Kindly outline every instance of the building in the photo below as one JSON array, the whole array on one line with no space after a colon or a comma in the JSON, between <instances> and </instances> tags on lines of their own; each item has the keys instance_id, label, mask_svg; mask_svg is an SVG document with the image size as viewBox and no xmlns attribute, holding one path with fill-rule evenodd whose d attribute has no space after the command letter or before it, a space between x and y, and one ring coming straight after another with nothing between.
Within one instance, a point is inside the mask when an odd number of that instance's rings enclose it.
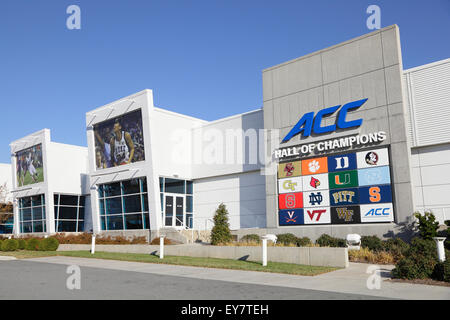
<instances>
[{"instance_id":1,"label":"building","mask_svg":"<svg viewBox=\"0 0 450 320\"><path fill-rule=\"evenodd\" d=\"M155 236L162 233L187 239L204 238L213 225L212 219L219 204L224 202L230 214L230 228L238 235L253 233L290 233L315 239L323 233L341 237L351 233L387 237L404 232L404 226L412 221L414 210L433 210L441 222L450 218L450 204L445 196L450 190L450 150L449 117L450 59L403 71L398 26L391 26L267 69L263 71L263 108L215 121L206 121L154 107L152 90L144 90L86 113L87 148L50 142L50 131L46 129L16 141L11 144L15 206L15 233L42 233L92 231L96 233Z\"/></svg>"},{"instance_id":2,"label":"building","mask_svg":"<svg viewBox=\"0 0 450 320\"><path fill-rule=\"evenodd\" d=\"M14 200L11 192L12 188L12 183L11 164L0 164L0 234L9 234L13 233L13 227L14 221L10 204Z\"/></svg>"}]
</instances>

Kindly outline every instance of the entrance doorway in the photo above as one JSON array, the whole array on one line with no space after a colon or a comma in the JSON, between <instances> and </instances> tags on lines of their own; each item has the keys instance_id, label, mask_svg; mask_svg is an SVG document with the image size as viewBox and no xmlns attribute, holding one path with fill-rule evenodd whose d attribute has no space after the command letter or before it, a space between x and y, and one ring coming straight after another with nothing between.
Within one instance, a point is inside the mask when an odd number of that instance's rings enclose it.
<instances>
[{"instance_id":1,"label":"entrance doorway","mask_svg":"<svg viewBox=\"0 0 450 320\"><path fill-rule=\"evenodd\" d=\"M164 223L165 227L183 227L186 225L185 222L186 213L185 212L185 195L165 193L164 198Z\"/></svg>"}]
</instances>

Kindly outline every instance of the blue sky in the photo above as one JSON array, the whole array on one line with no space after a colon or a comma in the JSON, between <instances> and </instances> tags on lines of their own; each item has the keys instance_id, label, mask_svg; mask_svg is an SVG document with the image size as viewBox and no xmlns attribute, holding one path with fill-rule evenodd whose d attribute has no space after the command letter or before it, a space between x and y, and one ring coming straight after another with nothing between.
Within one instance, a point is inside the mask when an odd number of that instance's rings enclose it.
<instances>
[{"instance_id":1,"label":"blue sky","mask_svg":"<svg viewBox=\"0 0 450 320\"><path fill-rule=\"evenodd\" d=\"M0 4L0 87L1 99L0 104L3 129L0 138L0 162L10 162L9 142L44 128L51 128L53 141L86 146L85 112L146 88L153 89L155 106L208 120L212 120L256 109L262 107L262 70L283 62L370 32L366 26L366 8L373 3L381 7L381 27L396 24L400 27L404 68L410 68L450 57L450 0L418 1L414 0L378 1L351 0L277 1L229 0L225 1L117 0L112 1L94 0L64 0L48 1L2 0ZM66 29L67 7L73 3L81 7L81 30Z\"/></svg>"}]
</instances>

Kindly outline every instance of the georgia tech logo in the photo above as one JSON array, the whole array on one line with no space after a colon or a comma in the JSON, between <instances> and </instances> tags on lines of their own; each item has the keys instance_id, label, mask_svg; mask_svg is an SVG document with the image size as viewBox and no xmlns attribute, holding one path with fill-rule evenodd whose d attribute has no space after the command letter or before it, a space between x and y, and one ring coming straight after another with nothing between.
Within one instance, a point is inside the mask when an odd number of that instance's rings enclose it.
<instances>
[{"instance_id":1,"label":"georgia tech logo","mask_svg":"<svg viewBox=\"0 0 450 320\"><path fill-rule=\"evenodd\" d=\"M351 182L351 178L349 173L346 173L344 176L345 178L344 182L341 182L340 175L336 175L335 178L335 184L338 185L345 185L350 183Z\"/></svg>"},{"instance_id":2,"label":"georgia tech logo","mask_svg":"<svg viewBox=\"0 0 450 320\"><path fill-rule=\"evenodd\" d=\"M353 191L343 190L345 191L341 191L333 193L333 196L335 203L346 202L353 202L353 197L355 196L355 192Z\"/></svg>"},{"instance_id":3,"label":"georgia tech logo","mask_svg":"<svg viewBox=\"0 0 450 320\"><path fill-rule=\"evenodd\" d=\"M316 189L317 189L318 186L320 186L320 181L317 179L313 177L311 177L310 184L310 186Z\"/></svg>"},{"instance_id":4,"label":"georgia tech logo","mask_svg":"<svg viewBox=\"0 0 450 320\"><path fill-rule=\"evenodd\" d=\"M316 222L318 222L319 221L322 214L326 212L326 209L321 209L319 210L307 210L307 212L311 220L313 221L316 214L317 214Z\"/></svg>"},{"instance_id":5,"label":"georgia tech logo","mask_svg":"<svg viewBox=\"0 0 450 320\"><path fill-rule=\"evenodd\" d=\"M295 186L297 186L297 183L295 182L290 181L292 180L286 180L288 181L284 181L283 186L284 189L287 190L295 191Z\"/></svg>"},{"instance_id":6,"label":"georgia tech logo","mask_svg":"<svg viewBox=\"0 0 450 320\"><path fill-rule=\"evenodd\" d=\"M378 154L372 151L372 152L367 153L365 159L366 163L370 165L376 165L378 162L379 158Z\"/></svg>"},{"instance_id":7,"label":"georgia tech logo","mask_svg":"<svg viewBox=\"0 0 450 320\"><path fill-rule=\"evenodd\" d=\"M338 216L339 219L343 219L347 222L349 222L353 220L353 218L354 210L349 210L346 208L336 208L336 209Z\"/></svg>"},{"instance_id":8,"label":"georgia tech logo","mask_svg":"<svg viewBox=\"0 0 450 320\"><path fill-rule=\"evenodd\" d=\"M286 171L286 176L292 176L293 174L294 169L295 169L292 163L287 163L284 169L285 173Z\"/></svg>"}]
</instances>

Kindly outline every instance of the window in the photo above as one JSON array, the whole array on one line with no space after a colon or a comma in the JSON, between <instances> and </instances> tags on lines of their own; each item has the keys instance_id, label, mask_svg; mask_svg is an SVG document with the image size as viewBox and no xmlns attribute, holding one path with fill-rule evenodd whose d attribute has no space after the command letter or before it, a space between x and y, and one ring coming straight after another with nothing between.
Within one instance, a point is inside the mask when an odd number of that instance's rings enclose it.
<instances>
[{"instance_id":1,"label":"window","mask_svg":"<svg viewBox=\"0 0 450 320\"><path fill-rule=\"evenodd\" d=\"M150 229L148 206L148 198L146 182L146 178L138 178L110 184L99 185L99 199L100 221L102 230L125 230Z\"/></svg>"},{"instance_id":2,"label":"window","mask_svg":"<svg viewBox=\"0 0 450 320\"><path fill-rule=\"evenodd\" d=\"M45 201L45 197L43 194L30 197L18 198L19 208L19 217L20 233L35 233L46 232L46 224Z\"/></svg>"},{"instance_id":3,"label":"window","mask_svg":"<svg viewBox=\"0 0 450 320\"><path fill-rule=\"evenodd\" d=\"M78 195L74 195L54 194L54 204L55 224L55 228L56 232L80 232L84 231L84 218L85 196Z\"/></svg>"},{"instance_id":4,"label":"window","mask_svg":"<svg viewBox=\"0 0 450 320\"><path fill-rule=\"evenodd\" d=\"M10 212L1 212L0 215L0 234L12 234L13 232L14 218L14 214Z\"/></svg>"},{"instance_id":5,"label":"window","mask_svg":"<svg viewBox=\"0 0 450 320\"><path fill-rule=\"evenodd\" d=\"M177 179L160 177L159 180L160 184L160 188L161 210L163 222L166 226L171 226L175 223L176 226L181 226L183 222L186 227L192 228L193 224L193 181L181 180ZM165 194L170 194L179 194L183 196L185 200L184 204L174 202L181 200L176 200L176 195L174 195L174 198L170 196L165 198ZM173 208L180 208L180 206L185 206L185 212L177 211ZM166 204L168 204L167 208L172 208L172 209L165 213ZM169 201L169 203L165 203L165 201ZM186 217L183 217L184 213ZM173 218L176 218L174 222Z\"/></svg>"}]
</instances>

